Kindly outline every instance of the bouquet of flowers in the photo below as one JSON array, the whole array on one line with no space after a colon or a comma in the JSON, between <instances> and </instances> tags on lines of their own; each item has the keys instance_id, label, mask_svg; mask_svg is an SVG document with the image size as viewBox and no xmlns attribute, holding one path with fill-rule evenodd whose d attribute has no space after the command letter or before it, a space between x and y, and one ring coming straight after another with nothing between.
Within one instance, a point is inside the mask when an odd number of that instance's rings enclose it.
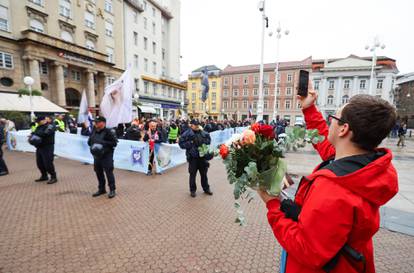
<instances>
[{"instance_id":1,"label":"bouquet of flowers","mask_svg":"<svg viewBox=\"0 0 414 273\"><path fill-rule=\"evenodd\" d=\"M238 215L236 222L241 225L245 225L245 218L238 199L247 199L249 204L255 194L249 189L266 191L271 195L277 196L281 192L285 175L287 170L287 165L283 159L285 151L292 149L295 150L300 147L304 147L306 143L317 143L323 140L323 136L320 137L317 130L308 130L298 127L288 128L286 136L282 139L276 141L273 126L255 123L241 133L233 135L231 139L224 144L220 146L219 152L226 167L227 172L227 176L229 183L234 185L234 190L235 206Z\"/></svg>"}]
</instances>

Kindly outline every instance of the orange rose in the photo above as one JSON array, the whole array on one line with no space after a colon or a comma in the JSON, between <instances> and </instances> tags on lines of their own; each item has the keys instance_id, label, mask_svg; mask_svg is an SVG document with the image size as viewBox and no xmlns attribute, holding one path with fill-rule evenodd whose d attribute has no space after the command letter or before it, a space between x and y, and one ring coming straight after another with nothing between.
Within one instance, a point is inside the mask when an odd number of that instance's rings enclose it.
<instances>
[{"instance_id":1,"label":"orange rose","mask_svg":"<svg viewBox=\"0 0 414 273\"><path fill-rule=\"evenodd\" d=\"M242 140L243 144L254 144L256 139L256 137L255 132L249 129L248 129L242 132Z\"/></svg>"}]
</instances>

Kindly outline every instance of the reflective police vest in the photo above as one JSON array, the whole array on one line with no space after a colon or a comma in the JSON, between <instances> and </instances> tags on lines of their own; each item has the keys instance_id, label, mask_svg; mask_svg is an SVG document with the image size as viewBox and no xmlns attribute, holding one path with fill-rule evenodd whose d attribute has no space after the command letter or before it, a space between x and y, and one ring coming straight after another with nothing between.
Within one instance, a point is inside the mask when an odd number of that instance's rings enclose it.
<instances>
[{"instance_id":1,"label":"reflective police vest","mask_svg":"<svg viewBox=\"0 0 414 273\"><path fill-rule=\"evenodd\" d=\"M65 125L64 121L62 121L58 119L57 120L56 118L55 123L57 123L58 130L62 132L66 131L65 130Z\"/></svg>"},{"instance_id":2,"label":"reflective police vest","mask_svg":"<svg viewBox=\"0 0 414 273\"><path fill-rule=\"evenodd\" d=\"M34 123L31 127L31 132L35 132L36 128L37 130L38 124L39 123Z\"/></svg>"},{"instance_id":3,"label":"reflective police vest","mask_svg":"<svg viewBox=\"0 0 414 273\"><path fill-rule=\"evenodd\" d=\"M177 126L174 130L171 126L170 128L169 135L168 134L168 139L172 139L173 140L177 139L178 133L178 128Z\"/></svg>"}]
</instances>

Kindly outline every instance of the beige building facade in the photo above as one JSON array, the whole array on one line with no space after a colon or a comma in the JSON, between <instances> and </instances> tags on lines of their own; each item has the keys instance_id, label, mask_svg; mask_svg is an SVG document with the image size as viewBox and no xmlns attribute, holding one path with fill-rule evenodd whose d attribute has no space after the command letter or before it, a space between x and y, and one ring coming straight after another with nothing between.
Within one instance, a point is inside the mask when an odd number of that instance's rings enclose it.
<instances>
[{"instance_id":1,"label":"beige building facade","mask_svg":"<svg viewBox=\"0 0 414 273\"><path fill-rule=\"evenodd\" d=\"M24 76L30 76L34 78L34 84L32 88L42 91L42 95L57 104L68 109L78 107L83 89L87 94L89 107L96 109L103 95L104 87L120 75L125 67L124 61L123 4L122 0L0 0L0 91L13 92L25 87L23 81Z\"/></svg>"}]
</instances>

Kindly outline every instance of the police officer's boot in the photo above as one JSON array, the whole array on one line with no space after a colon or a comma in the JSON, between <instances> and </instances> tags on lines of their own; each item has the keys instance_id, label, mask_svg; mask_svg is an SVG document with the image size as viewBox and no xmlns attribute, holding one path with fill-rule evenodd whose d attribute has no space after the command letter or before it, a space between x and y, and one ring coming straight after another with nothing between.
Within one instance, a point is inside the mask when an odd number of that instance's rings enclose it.
<instances>
[{"instance_id":1,"label":"police officer's boot","mask_svg":"<svg viewBox=\"0 0 414 273\"><path fill-rule=\"evenodd\" d=\"M115 194L115 190L111 190L108 195L108 198L112 198L115 197L116 193Z\"/></svg>"},{"instance_id":2,"label":"police officer's boot","mask_svg":"<svg viewBox=\"0 0 414 273\"><path fill-rule=\"evenodd\" d=\"M44 176L43 174L40 178L35 180L35 182L40 182L47 181L49 179L47 175Z\"/></svg>"},{"instance_id":3,"label":"police officer's boot","mask_svg":"<svg viewBox=\"0 0 414 273\"><path fill-rule=\"evenodd\" d=\"M52 176L51 179L46 183L49 184L53 184L59 181L57 180L56 176Z\"/></svg>"}]
</instances>

